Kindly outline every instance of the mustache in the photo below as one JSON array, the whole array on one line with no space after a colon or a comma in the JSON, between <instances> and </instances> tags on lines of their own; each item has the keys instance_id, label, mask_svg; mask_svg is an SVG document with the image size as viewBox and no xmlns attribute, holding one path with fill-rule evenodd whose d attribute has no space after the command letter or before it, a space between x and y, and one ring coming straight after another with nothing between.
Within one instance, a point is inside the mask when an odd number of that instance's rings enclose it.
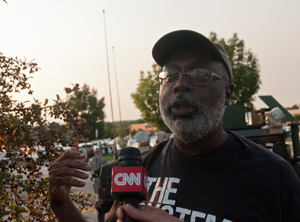
<instances>
[{"instance_id":1,"label":"mustache","mask_svg":"<svg viewBox=\"0 0 300 222\"><path fill-rule=\"evenodd\" d=\"M175 104L178 104L183 103L193 107L198 107L200 104L190 97L189 93L185 92L179 92L181 93L177 93L175 97L170 100L167 105L169 106L167 107L172 107L177 105Z\"/></svg>"}]
</instances>

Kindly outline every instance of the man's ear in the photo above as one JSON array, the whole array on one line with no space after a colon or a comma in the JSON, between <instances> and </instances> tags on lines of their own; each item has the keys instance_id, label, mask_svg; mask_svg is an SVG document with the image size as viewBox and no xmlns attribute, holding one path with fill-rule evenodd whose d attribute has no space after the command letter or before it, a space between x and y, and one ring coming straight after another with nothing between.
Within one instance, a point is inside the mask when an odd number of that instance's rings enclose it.
<instances>
[{"instance_id":1,"label":"man's ear","mask_svg":"<svg viewBox=\"0 0 300 222\"><path fill-rule=\"evenodd\" d=\"M234 84L230 83L226 86L226 95L225 106L228 106L231 100L232 92L233 94Z\"/></svg>"}]
</instances>

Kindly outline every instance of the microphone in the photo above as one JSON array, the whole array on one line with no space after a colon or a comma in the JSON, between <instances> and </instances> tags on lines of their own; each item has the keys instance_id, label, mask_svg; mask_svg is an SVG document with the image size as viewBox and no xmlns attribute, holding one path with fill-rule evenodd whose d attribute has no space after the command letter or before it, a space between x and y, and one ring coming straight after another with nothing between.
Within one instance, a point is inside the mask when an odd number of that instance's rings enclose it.
<instances>
[{"instance_id":1,"label":"microphone","mask_svg":"<svg viewBox=\"0 0 300 222\"><path fill-rule=\"evenodd\" d=\"M137 209L138 203L147 200L147 183L148 175L146 170L141 164L142 160L140 150L134 147L127 147L121 149L120 156L118 160L120 166L113 167L112 172L112 185L111 192L115 200L123 201L123 205L128 203ZM124 212L124 222L134 222L135 220L128 216L125 210Z\"/></svg>"}]
</instances>

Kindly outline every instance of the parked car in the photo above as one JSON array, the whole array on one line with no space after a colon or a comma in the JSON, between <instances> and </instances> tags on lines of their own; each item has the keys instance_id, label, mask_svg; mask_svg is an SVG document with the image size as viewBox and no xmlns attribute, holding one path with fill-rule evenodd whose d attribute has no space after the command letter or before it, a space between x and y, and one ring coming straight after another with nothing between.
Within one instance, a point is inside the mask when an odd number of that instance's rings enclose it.
<instances>
[{"instance_id":1,"label":"parked car","mask_svg":"<svg viewBox=\"0 0 300 222\"><path fill-rule=\"evenodd\" d=\"M138 148L139 146L138 142L136 140L132 139L130 139L129 141L128 139L127 146L128 147L134 147Z\"/></svg>"},{"instance_id":2,"label":"parked car","mask_svg":"<svg viewBox=\"0 0 300 222\"><path fill-rule=\"evenodd\" d=\"M103 155L104 154L108 154L113 153L112 146L113 148L113 142L112 144L106 143L102 143L101 146Z\"/></svg>"},{"instance_id":3,"label":"parked car","mask_svg":"<svg viewBox=\"0 0 300 222\"><path fill-rule=\"evenodd\" d=\"M41 155L46 154L46 151L44 146L39 145L35 145L34 147L35 151L38 155Z\"/></svg>"},{"instance_id":4,"label":"parked car","mask_svg":"<svg viewBox=\"0 0 300 222\"><path fill-rule=\"evenodd\" d=\"M57 145L53 148L60 153L61 153L65 152L64 147L61 145Z\"/></svg>"},{"instance_id":5,"label":"parked car","mask_svg":"<svg viewBox=\"0 0 300 222\"><path fill-rule=\"evenodd\" d=\"M8 160L8 158L6 156L6 151L5 150L1 150L0 153L0 160Z\"/></svg>"},{"instance_id":6,"label":"parked car","mask_svg":"<svg viewBox=\"0 0 300 222\"><path fill-rule=\"evenodd\" d=\"M150 140L149 145L152 147L156 146L157 142L157 137L155 136L151 137L150 136Z\"/></svg>"},{"instance_id":7,"label":"parked car","mask_svg":"<svg viewBox=\"0 0 300 222\"><path fill-rule=\"evenodd\" d=\"M21 162L25 161L25 156L20 154L21 153L17 150L11 150L11 152L13 155L17 155L18 160ZM4 149L0 151L0 160L9 160L10 158L11 157L7 157L7 153ZM30 154L29 156L27 153L27 152L22 151L28 155L26 155L26 158L28 162L28 158L32 159L35 162L38 157L38 156Z\"/></svg>"}]
</instances>

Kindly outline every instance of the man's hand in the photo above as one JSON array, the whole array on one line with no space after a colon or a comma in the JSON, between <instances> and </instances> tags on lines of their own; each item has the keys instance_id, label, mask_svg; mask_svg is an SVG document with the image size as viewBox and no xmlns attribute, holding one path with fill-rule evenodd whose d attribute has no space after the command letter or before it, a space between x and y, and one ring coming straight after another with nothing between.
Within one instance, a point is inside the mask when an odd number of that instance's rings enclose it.
<instances>
[{"instance_id":1,"label":"man's hand","mask_svg":"<svg viewBox=\"0 0 300 222\"><path fill-rule=\"evenodd\" d=\"M138 208L140 209L135 208L129 204L126 204L125 207L122 206L117 209L116 215L118 219L117 222L123 222L124 215L124 211L123 210L125 209L128 215L139 222L182 222L182 221L175 217L170 215L165 211L155 207L144 205L140 205Z\"/></svg>"},{"instance_id":2,"label":"man's hand","mask_svg":"<svg viewBox=\"0 0 300 222\"><path fill-rule=\"evenodd\" d=\"M50 200L52 208L54 208L65 205L70 203L69 193L72 186L81 187L85 186L84 182L77 180L77 178L84 179L88 179L89 175L78 170L90 171L91 167L89 165L80 161L77 161L77 159L83 159L86 155L76 151L76 148L71 148L70 150L64 153L58 158L54 162L49 169L49 188Z\"/></svg>"}]
</instances>

